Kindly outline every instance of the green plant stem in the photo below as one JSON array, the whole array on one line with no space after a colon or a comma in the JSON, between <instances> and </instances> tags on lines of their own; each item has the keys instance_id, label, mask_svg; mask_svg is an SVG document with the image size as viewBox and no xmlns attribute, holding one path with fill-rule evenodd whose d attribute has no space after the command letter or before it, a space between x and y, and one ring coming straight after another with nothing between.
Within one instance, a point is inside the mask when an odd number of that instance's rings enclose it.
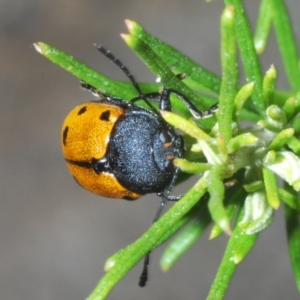
<instances>
[{"instance_id":1,"label":"green plant stem","mask_svg":"<svg viewBox=\"0 0 300 300\"><path fill-rule=\"evenodd\" d=\"M255 46L257 53L261 54L265 49L269 35L271 27L272 21L272 14L271 1L273 0L262 0L260 5L256 31L255 33L254 40Z\"/></svg>"},{"instance_id":2,"label":"green plant stem","mask_svg":"<svg viewBox=\"0 0 300 300\"><path fill-rule=\"evenodd\" d=\"M287 205L292 209L300 213L300 201L299 201L297 193L290 187L285 186L287 187L283 188L279 188L278 191L280 199Z\"/></svg>"},{"instance_id":3,"label":"green plant stem","mask_svg":"<svg viewBox=\"0 0 300 300\"><path fill-rule=\"evenodd\" d=\"M228 6L224 11L221 18L221 63L223 72L221 88L219 100L218 122L219 126L219 134L228 142L232 137L232 122L234 106L234 100L237 93L238 85L238 78L237 57L236 42L234 28L234 6Z\"/></svg>"},{"instance_id":4,"label":"green plant stem","mask_svg":"<svg viewBox=\"0 0 300 300\"><path fill-rule=\"evenodd\" d=\"M263 97L262 86L263 80L261 71L257 55L255 49L252 34L248 20L246 16L244 8L241 0L225 0L225 5L234 5L235 19L235 30L237 41L239 47L242 60L246 76L248 82L255 82L255 84L252 95L253 104L257 112L261 115L263 115L265 111L265 107Z\"/></svg>"},{"instance_id":5,"label":"green plant stem","mask_svg":"<svg viewBox=\"0 0 300 300\"><path fill-rule=\"evenodd\" d=\"M272 64L271 66L267 72L263 79L263 97L267 108L272 102L272 104L274 103L274 99L275 86L277 74L277 72L274 66Z\"/></svg>"},{"instance_id":6,"label":"green plant stem","mask_svg":"<svg viewBox=\"0 0 300 300\"><path fill-rule=\"evenodd\" d=\"M263 167L263 176L265 185L265 189L267 197L267 200L270 206L271 206L275 209L278 209L280 205L280 202L278 192L278 186L275 174L269 170Z\"/></svg>"},{"instance_id":7,"label":"green plant stem","mask_svg":"<svg viewBox=\"0 0 300 300\"><path fill-rule=\"evenodd\" d=\"M287 9L283 0L271 0L273 15L273 19L275 31L280 51L286 72L290 85L294 92L298 92L300 88L300 78L299 61L299 57L296 42L293 31L292 26L289 15Z\"/></svg>"},{"instance_id":8,"label":"green plant stem","mask_svg":"<svg viewBox=\"0 0 300 300\"><path fill-rule=\"evenodd\" d=\"M231 234L230 221L227 215L223 202L225 190L224 184L221 179L221 174L223 170L222 166L214 166L209 172L206 179L209 193L210 197L208 204L208 208L210 213L213 220L222 230L228 234Z\"/></svg>"}]
</instances>

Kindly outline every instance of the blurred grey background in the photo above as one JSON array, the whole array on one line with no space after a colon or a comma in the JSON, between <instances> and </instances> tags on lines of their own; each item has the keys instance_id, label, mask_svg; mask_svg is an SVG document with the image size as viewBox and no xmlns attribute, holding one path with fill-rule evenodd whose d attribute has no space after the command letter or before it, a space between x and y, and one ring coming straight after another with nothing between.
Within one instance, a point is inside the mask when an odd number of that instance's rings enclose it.
<instances>
[{"instance_id":1,"label":"blurred grey background","mask_svg":"<svg viewBox=\"0 0 300 300\"><path fill-rule=\"evenodd\" d=\"M128 18L139 22L150 32L184 52L195 60L220 75L219 50L219 17L223 8L222 0L207 3L202 0L154 0L150 1L60 0L0 0L0 86L1 94L0 127L0 194L0 299L13 300L86 299L103 274L103 266L107 257L136 239L148 228L159 204L159 199L154 195L146 196L135 202L104 199L93 195L80 188L70 176L63 160L60 147L60 130L64 117L76 104L92 99L90 94L81 90L77 79L44 58L35 51L32 42L44 41L61 49L102 72L119 79L125 79L120 70L100 55L93 47L94 42L103 44L125 62L140 81L154 81L154 77L119 37L119 33L127 31L123 19ZM108 299L205 299L226 245L227 236L208 242L206 234L178 264L166 275L159 268L159 260L163 246L153 252L150 269L150 279L146 288L140 289L137 284L141 268L141 263L129 273L110 295ZM294 299L298 298L288 258L282 208L276 214L274 224L262 233L253 251L240 266L225 299ZM264 60L264 73L273 62L280 73L282 69L272 35ZM258 0L246 1L246 8L251 20L256 20ZM300 4L298 0L289 0L288 3L295 23L299 14ZM279 75L278 87L288 88L285 77ZM295 27L296 33L299 37L299 22Z\"/></svg>"}]
</instances>

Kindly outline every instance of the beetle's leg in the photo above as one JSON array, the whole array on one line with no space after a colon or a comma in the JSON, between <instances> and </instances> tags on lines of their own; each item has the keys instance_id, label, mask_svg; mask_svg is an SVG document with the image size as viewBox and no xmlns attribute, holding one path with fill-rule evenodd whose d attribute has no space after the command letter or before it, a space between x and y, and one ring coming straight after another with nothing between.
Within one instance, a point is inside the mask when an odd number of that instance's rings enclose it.
<instances>
[{"instance_id":1,"label":"beetle's leg","mask_svg":"<svg viewBox=\"0 0 300 300\"><path fill-rule=\"evenodd\" d=\"M186 106L193 116L194 118L199 119L211 117L213 113L217 111L218 109L218 104L215 104L208 109L204 111L200 111L192 102L183 95L177 91L173 89L168 89L168 88L164 86L162 91L149 93L142 95L136 97L131 100L132 103L142 100L146 102L148 106L152 108L153 110L153 106L146 100L152 100L158 102L159 102L159 106L160 110L165 111L171 111L172 109L170 98L170 97L172 93L176 95Z\"/></svg>"},{"instance_id":2,"label":"beetle's leg","mask_svg":"<svg viewBox=\"0 0 300 300\"><path fill-rule=\"evenodd\" d=\"M160 109L163 110L171 111L171 106L170 97L171 93L175 94L186 106L193 116L193 117L197 119L206 118L212 116L212 114L218 110L218 104L215 104L208 109L204 111L200 111L192 102L183 95L177 91L173 89L169 89L165 87L164 87L162 92L161 94L160 105Z\"/></svg>"},{"instance_id":3,"label":"beetle's leg","mask_svg":"<svg viewBox=\"0 0 300 300\"><path fill-rule=\"evenodd\" d=\"M129 103L135 104L133 103L140 101L144 101L149 107L152 111L153 113L158 114L157 109L153 106L149 100L158 101L160 101L156 99L161 96L159 92L152 92L154 93L149 93L142 95L140 95L130 100Z\"/></svg>"},{"instance_id":4,"label":"beetle's leg","mask_svg":"<svg viewBox=\"0 0 300 300\"><path fill-rule=\"evenodd\" d=\"M148 99L159 103L160 109L160 110L164 110L171 111L170 94L165 90L169 90L165 87L162 88L164 89L158 92L152 92L141 95L138 96L130 100L133 104L134 103L141 100L144 100L151 109L153 110L153 106L149 103ZM188 74L186 73L182 73L175 75L178 79L182 80L188 76Z\"/></svg>"},{"instance_id":5,"label":"beetle's leg","mask_svg":"<svg viewBox=\"0 0 300 300\"><path fill-rule=\"evenodd\" d=\"M167 190L163 192L156 194L161 198L161 202L152 223L154 223L158 220L163 209L167 201L177 201L182 198L182 195L178 196L169 195L169 194L173 187L178 176L179 170L178 166L177 168L176 166L175 171L173 177L169 186ZM149 251L145 256L144 258L143 269L139 279L139 284L140 288L145 286L148 279L148 267L150 256L150 252L152 251Z\"/></svg>"},{"instance_id":6,"label":"beetle's leg","mask_svg":"<svg viewBox=\"0 0 300 300\"><path fill-rule=\"evenodd\" d=\"M170 195L170 193L174 186L178 176L179 172L179 168L175 166L175 170L171 181L167 189L164 191L160 193L157 193L157 197L158 195L162 200L159 208L157 212L153 221L153 223L157 221L161 213L164 206L167 201L177 201L181 199L182 197L182 195L176 196Z\"/></svg>"},{"instance_id":7,"label":"beetle's leg","mask_svg":"<svg viewBox=\"0 0 300 300\"><path fill-rule=\"evenodd\" d=\"M81 80L80 79L80 84L81 88L82 88L93 93L94 94L98 93L98 90L96 88L89 84Z\"/></svg>"},{"instance_id":8,"label":"beetle's leg","mask_svg":"<svg viewBox=\"0 0 300 300\"><path fill-rule=\"evenodd\" d=\"M134 103L138 101L144 101L149 105L147 100L154 100L152 101L160 102L161 93L159 92L149 92L151 93L147 93L143 95L140 95L130 100L130 102ZM147 99L146 101L145 98ZM151 104L150 105L151 107Z\"/></svg>"},{"instance_id":9,"label":"beetle's leg","mask_svg":"<svg viewBox=\"0 0 300 300\"><path fill-rule=\"evenodd\" d=\"M177 196L175 196L167 195L163 193L158 193L157 195L162 199L158 210L153 221L153 223L157 221L165 205L166 201L178 201L182 196L183 195ZM143 269L139 279L139 285L140 287L144 287L145 286L148 279L148 268L151 250L144 256Z\"/></svg>"},{"instance_id":10,"label":"beetle's leg","mask_svg":"<svg viewBox=\"0 0 300 300\"><path fill-rule=\"evenodd\" d=\"M145 286L148 279L148 267L150 259L150 252L148 252L144 257L143 268L142 272L139 278L139 285L140 287L144 287Z\"/></svg>"}]
</instances>

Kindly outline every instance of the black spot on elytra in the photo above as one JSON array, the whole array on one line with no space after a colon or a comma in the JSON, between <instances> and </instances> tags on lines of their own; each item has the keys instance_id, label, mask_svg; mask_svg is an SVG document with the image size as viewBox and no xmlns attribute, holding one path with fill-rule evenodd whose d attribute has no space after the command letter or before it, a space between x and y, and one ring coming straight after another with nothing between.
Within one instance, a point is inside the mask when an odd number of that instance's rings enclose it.
<instances>
[{"instance_id":1,"label":"black spot on elytra","mask_svg":"<svg viewBox=\"0 0 300 300\"><path fill-rule=\"evenodd\" d=\"M103 112L102 112L100 116L100 120L107 121L109 121L110 113L110 112L111 111L107 110Z\"/></svg>"},{"instance_id":2,"label":"black spot on elytra","mask_svg":"<svg viewBox=\"0 0 300 300\"><path fill-rule=\"evenodd\" d=\"M66 142L69 128L70 127L66 126L63 131L63 143L66 147Z\"/></svg>"},{"instance_id":3,"label":"black spot on elytra","mask_svg":"<svg viewBox=\"0 0 300 300\"><path fill-rule=\"evenodd\" d=\"M78 111L78 115L82 115L81 114L85 113L85 112L87 109L87 107L85 106L83 107Z\"/></svg>"}]
</instances>

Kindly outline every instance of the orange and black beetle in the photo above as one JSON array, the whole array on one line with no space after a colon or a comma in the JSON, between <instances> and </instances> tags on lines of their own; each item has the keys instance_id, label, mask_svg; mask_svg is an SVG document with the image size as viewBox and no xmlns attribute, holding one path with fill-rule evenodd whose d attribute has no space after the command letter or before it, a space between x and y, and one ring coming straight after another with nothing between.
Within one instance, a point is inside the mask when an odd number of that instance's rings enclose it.
<instances>
[{"instance_id":1,"label":"orange and black beetle","mask_svg":"<svg viewBox=\"0 0 300 300\"><path fill-rule=\"evenodd\" d=\"M209 116L216 106L205 112L201 112L187 99L177 91L165 88L160 92L143 94L133 76L124 65L102 46L97 46L98 50L119 66L129 78L140 95L128 102L119 98L106 96L100 93L93 87L83 83L83 87L99 95L99 100L81 104L71 111L64 122L62 130L62 145L64 157L71 173L77 182L86 189L101 196L130 200L134 200L145 194L155 193L163 199L175 201L181 197L168 195L178 175L178 168L173 165L173 159L182 157L185 151L183 140L175 131L160 115L148 100L158 100L160 110L171 110L170 94L174 93L184 102L195 118ZM149 110L136 105L135 101L144 100L149 106Z\"/></svg>"}]
</instances>

